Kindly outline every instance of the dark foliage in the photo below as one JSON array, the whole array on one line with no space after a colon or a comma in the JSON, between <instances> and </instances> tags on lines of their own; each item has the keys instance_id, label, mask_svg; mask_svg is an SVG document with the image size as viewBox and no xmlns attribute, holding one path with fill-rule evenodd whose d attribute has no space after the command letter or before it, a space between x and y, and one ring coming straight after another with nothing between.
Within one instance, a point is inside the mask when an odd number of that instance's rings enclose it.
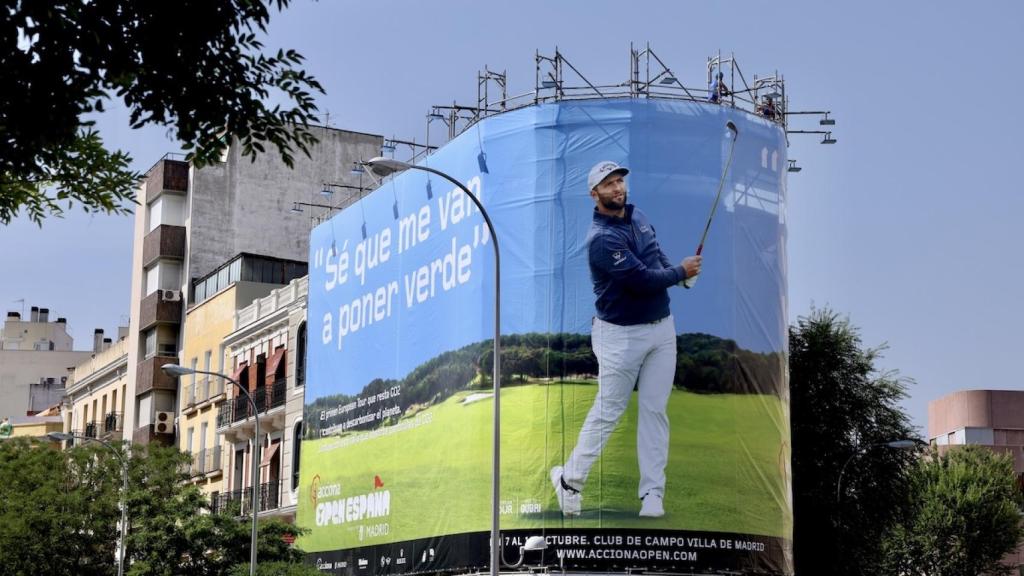
<instances>
[{"instance_id":1,"label":"dark foliage","mask_svg":"<svg viewBox=\"0 0 1024 576\"><path fill-rule=\"evenodd\" d=\"M266 51L260 39L271 17L268 4L284 9L289 0L274 0L268 3L239 0L185 0L177 2L48 1L4 0L0 9L0 146L0 223L7 223L23 209L38 224L47 214L58 215L75 202L88 211L126 213L138 176L127 168L130 160L125 153L105 150L87 115L102 111L111 98L120 99L128 109L133 129L149 124L168 126L198 166L216 162L230 139L237 138L243 154L252 157L273 145L289 166L297 150L306 154L315 137L306 129L316 110L312 93L323 91L318 81L299 68L304 58L293 50Z\"/></svg>"},{"instance_id":2,"label":"dark foliage","mask_svg":"<svg viewBox=\"0 0 1024 576\"><path fill-rule=\"evenodd\" d=\"M893 373L879 373L875 366L879 351L863 348L857 329L830 310L817 310L790 328L790 377L794 511L794 557L797 574L873 574L883 561L882 540L885 533L904 514L908 477L907 473L915 458L913 452L870 446L895 440L917 438L908 418L897 403L906 396L906 382ZM842 477L841 493L837 500L838 477L848 459L850 463Z\"/></svg>"}]
</instances>

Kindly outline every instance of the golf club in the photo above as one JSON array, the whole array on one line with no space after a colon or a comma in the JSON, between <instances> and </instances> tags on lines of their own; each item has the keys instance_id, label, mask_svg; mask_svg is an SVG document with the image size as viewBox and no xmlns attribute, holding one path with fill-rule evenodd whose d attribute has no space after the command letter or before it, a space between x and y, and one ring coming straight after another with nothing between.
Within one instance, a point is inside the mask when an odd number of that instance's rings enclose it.
<instances>
[{"instance_id":1,"label":"golf club","mask_svg":"<svg viewBox=\"0 0 1024 576\"><path fill-rule=\"evenodd\" d=\"M736 126L732 121L728 121L725 126L731 134L731 140L728 157L723 170L713 204L699 243L695 255L701 255L711 224L718 206L723 189L725 180L732 161L736 140L738 136L738 130ZM696 283L699 274L684 279L682 283L684 287L688 289L693 287Z\"/></svg>"}]
</instances>

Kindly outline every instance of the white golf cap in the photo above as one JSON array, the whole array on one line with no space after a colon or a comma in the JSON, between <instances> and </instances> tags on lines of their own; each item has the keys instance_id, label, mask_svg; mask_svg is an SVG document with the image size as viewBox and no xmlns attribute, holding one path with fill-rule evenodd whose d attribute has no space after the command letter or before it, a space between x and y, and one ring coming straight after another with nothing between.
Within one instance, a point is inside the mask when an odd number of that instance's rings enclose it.
<instances>
[{"instance_id":1,"label":"white golf cap","mask_svg":"<svg viewBox=\"0 0 1024 576\"><path fill-rule=\"evenodd\" d=\"M607 177L615 172L624 175L629 173L628 169L620 166L614 162L610 161L602 161L594 165L591 169L588 176L588 189L593 189Z\"/></svg>"}]
</instances>

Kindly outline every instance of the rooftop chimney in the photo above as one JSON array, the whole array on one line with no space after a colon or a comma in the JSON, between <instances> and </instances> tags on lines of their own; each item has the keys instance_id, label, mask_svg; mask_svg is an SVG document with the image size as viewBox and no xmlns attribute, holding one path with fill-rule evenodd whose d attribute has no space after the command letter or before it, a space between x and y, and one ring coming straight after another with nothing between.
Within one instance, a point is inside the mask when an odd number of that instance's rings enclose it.
<instances>
[{"instance_id":1,"label":"rooftop chimney","mask_svg":"<svg viewBox=\"0 0 1024 576\"><path fill-rule=\"evenodd\" d=\"M97 328L94 330L93 347L93 353L103 352L103 340L104 330L101 328Z\"/></svg>"},{"instance_id":2,"label":"rooftop chimney","mask_svg":"<svg viewBox=\"0 0 1024 576\"><path fill-rule=\"evenodd\" d=\"M110 338L104 338L103 341L103 350L106 350L110 348L112 344L112 339Z\"/></svg>"},{"instance_id":3,"label":"rooftop chimney","mask_svg":"<svg viewBox=\"0 0 1024 576\"><path fill-rule=\"evenodd\" d=\"M32 306L30 310L30 321L34 323L39 322L39 308L36 306Z\"/></svg>"},{"instance_id":4,"label":"rooftop chimney","mask_svg":"<svg viewBox=\"0 0 1024 576\"><path fill-rule=\"evenodd\" d=\"M66 318L62 317L58 317L55 323L66 324L67 321Z\"/></svg>"},{"instance_id":5,"label":"rooftop chimney","mask_svg":"<svg viewBox=\"0 0 1024 576\"><path fill-rule=\"evenodd\" d=\"M49 310L48 308L39 308L39 317L38 321L41 323L45 323L49 322L48 318Z\"/></svg>"},{"instance_id":6,"label":"rooftop chimney","mask_svg":"<svg viewBox=\"0 0 1024 576\"><path fill-rule=\"evenodd\" d=\"M7 318L10 319L12 318L16 320L20 320L20 313L15 311L8 311L7 314Z\"/></svg>"}]
</instances>

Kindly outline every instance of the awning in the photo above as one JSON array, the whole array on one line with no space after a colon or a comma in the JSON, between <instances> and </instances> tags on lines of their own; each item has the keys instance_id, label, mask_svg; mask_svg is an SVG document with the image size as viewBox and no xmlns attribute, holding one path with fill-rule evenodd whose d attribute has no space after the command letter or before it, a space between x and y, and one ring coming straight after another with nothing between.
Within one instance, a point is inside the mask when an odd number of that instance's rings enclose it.
<instances>
[{"instance_id":1,"label":"awning","mask_svg":"<svg viewBox=\"0 0 1024 576\"><path fill-rule=\"evenodd\" d=\"M248 363L244 361L237 366L231 377L234 381L238 382L238 384L243 386L247 386L247 383L241 381L240 379L242 374L248 367Z\"/></svg>"},{"instance_id":2,"label":"awning","mask_svg":"<svg viewBox=\"0 0 1024 576\"><path fill-rule=\"evenodd\" d=\"M286 350L283 346L275 350L275 351L268 361L266 370L265 383L268 386L272 385L277 379L277 374L279 367L285 366L284 361Z\"/></svg>"},{"instance_id":3,"label":"awning","mask_svg":"<svg viewBox=\"0 0 1024 576\"><path fill-rule=\"evenodd\" d=\"M268 447L264 450L262 455L260 467L268 466L276 453L280 445L280 442L274 442Z\"/></svg>"}]
</instances>

